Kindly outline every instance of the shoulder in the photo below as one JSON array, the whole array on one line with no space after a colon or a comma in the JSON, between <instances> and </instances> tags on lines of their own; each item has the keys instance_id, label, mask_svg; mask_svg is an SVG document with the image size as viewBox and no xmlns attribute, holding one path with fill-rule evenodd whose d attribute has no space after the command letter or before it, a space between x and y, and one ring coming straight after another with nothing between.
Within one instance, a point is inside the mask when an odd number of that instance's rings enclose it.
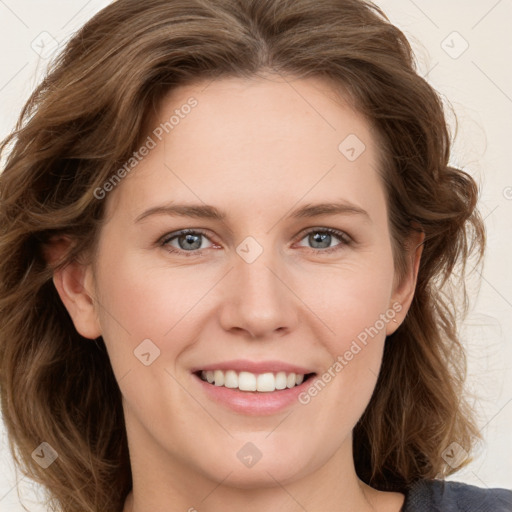
<instances>
[{"instance_id":1,"label":"shoulder","mask_svg":"<svg viewBox=\"0 0 512 512\"><path fill-rule=\"evenodd\" d=\"M407 512L512 512L512 491L504 489L486 489L457 482L438 480L420 480L412 485L406 492L406 497L402 511Z\"/></svg>"}]
</instances>

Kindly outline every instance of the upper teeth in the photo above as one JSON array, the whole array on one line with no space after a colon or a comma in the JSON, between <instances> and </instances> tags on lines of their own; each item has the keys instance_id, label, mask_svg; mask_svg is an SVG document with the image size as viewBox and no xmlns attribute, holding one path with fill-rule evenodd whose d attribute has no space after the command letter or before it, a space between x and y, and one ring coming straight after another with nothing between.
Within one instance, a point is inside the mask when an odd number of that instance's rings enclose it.
<instances>
[{"instance_id":1,"label":"upper teeth","mask_svg":"<svg viewBox=\"0 0 512 512\"><path fill-rule=\"evenodd\" d=\"M243 391L249 391L270 392L287 388L291 388L302 383L304 379L304 374L287 373L283 372L255 374L250 372L243 371L238 373L233 370L224 371L220 370L212 371L201 371L201 378L206 381L217 386L224 386L230 388L237 388Z\"/></svg>"}]
</instances>

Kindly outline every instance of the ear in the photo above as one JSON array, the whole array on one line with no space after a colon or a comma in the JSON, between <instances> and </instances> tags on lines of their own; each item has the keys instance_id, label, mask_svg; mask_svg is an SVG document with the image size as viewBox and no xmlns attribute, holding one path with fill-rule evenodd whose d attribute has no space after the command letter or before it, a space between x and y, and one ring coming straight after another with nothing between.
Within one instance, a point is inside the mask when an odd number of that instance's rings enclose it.
<instances>
[{"instance_id":1,"label":"ear","mask_svg":"<svg viewBox=\"0 0 512 512\"><path fill-rule=\"evenodd\" d=\"M96 312L96 302L94 298L94 279L91 265L74 260L65 266L54 271L53 281L58 293L72 320L78 333L89 339L95 339L101 336L101 330ZM52 239L42 250L48 263L55 264L65 256L72 243L69 237L63 236Z\"/></svg>"},{"instance_id":2,"label":"ear","mask_svg":"<svg viewBox=\"0 0 512 512\"><path fill-rule=\"evenodd\" d=\"M412 230L407 242L407 251L406 255L407 271L400 281L396 283L393 292L390 305L390 310L396 311L396 316L392 322L388 322L386 328L386 335L392 334L399 326L404 319L408 311L413 299L415 290L425 235L423 231Z\"/></svg>"}]
</instances>

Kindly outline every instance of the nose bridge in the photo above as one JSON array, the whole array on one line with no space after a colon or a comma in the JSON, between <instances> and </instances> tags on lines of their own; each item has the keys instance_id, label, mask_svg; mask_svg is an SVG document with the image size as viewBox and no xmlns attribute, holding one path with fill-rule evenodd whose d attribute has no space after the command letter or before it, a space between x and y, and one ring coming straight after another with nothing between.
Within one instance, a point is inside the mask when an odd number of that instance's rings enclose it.
<instances>
[{"instance_id":1,"label":"nose bridge","mask_svg":"<svg viewBox=\"0 0 512 512\"><path fill-rule=\"evenodd\" d=\"M286 280L285 266L279 257L279 251L268 245L272 237L268 235L265 239L267 246L265 247L253 237L248 237L240 243L236 250L237 254L235 258L229 289L230 300L226 302L223 318L225 323L224 328L229 329L237 328L249 331L254 338L269 335L274 331L290 329L295 325L297 315L294 305L293 295L285 284Z\"/></svg>"},{"instance_id":2,"label":"nose bridge","mask_svg":"<svg viewBox=\"0 0 512 512\"><path fill-rule=\"evenodd\" d=\"M265 247L253 238L249 237L237 247L238 260L235 265L235 273L240 287L241 297L245 297L247 303L255 302L254 305L263 310L265 303L269 309L280 301L280 297L284 292L282 283L276 276L283 267L278 260L277 256L277 252L271 244L271 237L266 237Z\"/></svg>"}]
</instances>

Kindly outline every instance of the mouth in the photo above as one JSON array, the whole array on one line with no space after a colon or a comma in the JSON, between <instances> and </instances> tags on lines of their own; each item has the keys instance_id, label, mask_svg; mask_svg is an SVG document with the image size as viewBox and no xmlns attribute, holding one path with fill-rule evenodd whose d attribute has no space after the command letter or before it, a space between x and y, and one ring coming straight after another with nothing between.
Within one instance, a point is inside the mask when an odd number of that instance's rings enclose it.
<instances>
[{"instance_id":1,"label":"mouth","mask_svg":"<svg viewBox=\"0 0 512 512\"><path fill-rule=\"evenodd\" d=\"M216 387L222 387L244 392L253 393L269 393L282 391L300 386L307 381L315 376L317 373L300 373L279 371L275 372L253 373L248 371L243 371L214 369L208 370L199 370L193 373L204 382Z\"/></svg>"},{"instance_id":2,"label":"mouth","mask_svg":"<svg viewBox=\"0 0 512 512\"><path fill-rule=\"evenodd\" d=\"M229 409L239 414L254 416L263 416L281 413L292 407L302 406L299 397L310 386L317 374L311 367L297 365L281 360L272 360L258 361L245 359L219 361L189 369L193 378L199 386L197 390L212 402L221 407Z\"/></svg>"}]
</instances>

